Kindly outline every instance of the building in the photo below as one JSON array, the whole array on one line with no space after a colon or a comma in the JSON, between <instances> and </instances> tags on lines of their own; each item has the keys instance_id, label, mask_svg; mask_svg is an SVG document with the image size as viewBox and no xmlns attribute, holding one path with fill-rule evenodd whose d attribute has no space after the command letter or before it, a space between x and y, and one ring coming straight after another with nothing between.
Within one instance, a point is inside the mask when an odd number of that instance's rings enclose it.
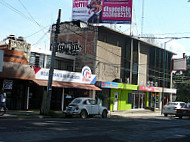
<instances>
[{"instance_id":1,"label":"building","mask_svg":"<svg viewBox=\"0 0 190 142\"><path fill-rule=\"evenodd\" d=\"M19 51L5 49L1 49L0 52L3 52L2 73L0 70L0 89L2 89L3 88L7 95L7 99L6 104L7 102L7 107L11 110L22 110L27 109L29 105L28 101L30 96L29 95L30 85L33 79L34 81L35 77L35 74L33 69L29 64L29 63L25 57L23 52Z\"/></svg>"},{"instance_id":2,"label":"building","mask_svg":"<svg viewBox=\"0 0 190 142\"><path fill-rule=\"evenodd\" d=\"M16 39L15 35L9 35L7 38L0 42L0 49L3 49L14 50L23 52L25 57L26 57L27 61L29 62L30 54L31 44L27 43L24 39L24 38L20 36L17 38Z\"/></svg>"},{"instance_id":3,"label":"building","mask_svg":"<svg viewBox=\"0 0 190 142\"><path fill-rule=\"evenodd\" d=\"M176 89L172 87L172 76L171 61L172 57L175 53L164 49L160 47L125 34L103 26L93 26L80 21L75 21L71 22L63 22L60 26L60 33L58 36L58 47L57 51L59 54L72 56L76 57L68 62L74 63L73 70L77 72L81 70L83 66L88 65L92 69L92 73L97 75L97 82L103 91L95 94L104 102L101 102L112 110L121 110L141 108L150 107L161 108L162 105L172 100L172 94L176 94ZM51 43L53 43L55 27L55 25L53 25L51 37ZM166 53L165 67L164 66L164 53ZM165 77L163 75L165 70Z\"/></svg>"}]
</instances>

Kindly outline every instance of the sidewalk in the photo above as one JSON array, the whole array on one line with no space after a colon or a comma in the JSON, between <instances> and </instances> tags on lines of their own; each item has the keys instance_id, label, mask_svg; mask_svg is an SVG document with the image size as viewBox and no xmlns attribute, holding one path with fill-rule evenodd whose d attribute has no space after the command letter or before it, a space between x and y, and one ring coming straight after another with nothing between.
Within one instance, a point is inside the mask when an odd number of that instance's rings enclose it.
<instances>
[{"instance_id":1,"label":"sidewalk","mask_svg":"<svg viewBox=\"0 0 190 142\"><path fill-rule=\"evenodd\" d=\"M157 116L162 116L161 111L159 110L153 111L145 109L135 109L133 110L117 111L109 111L108 116L109 118L126 117L140 117ZM30 111L18 110L11 110L7 111L3 116L0 116L0 118L40 118L51 117L55 117L64 118L64 115L62 111L55 111L53 115L51 116L44 116L40 115L40 111L36 111L28 110Z\"/></svg>"},{"instance_id":2,"label":"sidewalk","mask_svg":"<svg viewBox=\"0 0 190 142\"><path fill-rule=\"evenodd\" d=\"M134 109L134 110L118 111L113 111L109 112L108 116L109 115L111 117L141 117L156 116L162 116L161 111L159 110L153 111L146 109Z\"/></svg>"}]
</instances>

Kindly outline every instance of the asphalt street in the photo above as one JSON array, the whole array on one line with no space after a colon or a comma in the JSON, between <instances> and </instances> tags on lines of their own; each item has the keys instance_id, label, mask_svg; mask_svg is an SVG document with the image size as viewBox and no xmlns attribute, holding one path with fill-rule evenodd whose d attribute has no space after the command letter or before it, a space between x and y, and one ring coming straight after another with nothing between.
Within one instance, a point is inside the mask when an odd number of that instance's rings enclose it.
<instances>
[{"instance_id":1,"label":"asphalt street","mask_svg":"<svg viewBox=\"0 0 190 142\"><path fill-rule=\"evenodd\" d=\"M0 141L3 142L51 142L51 141L58 142L164 142L185 141L189 142L190 136L190 119L186 118L182 120L174 117L152 116L145 117L122 117L103 119L99 117L95 118L82 119L80 118L41 118L43 119L37 118L24 118L0 119Z\"/></svg>"}]
</instances>

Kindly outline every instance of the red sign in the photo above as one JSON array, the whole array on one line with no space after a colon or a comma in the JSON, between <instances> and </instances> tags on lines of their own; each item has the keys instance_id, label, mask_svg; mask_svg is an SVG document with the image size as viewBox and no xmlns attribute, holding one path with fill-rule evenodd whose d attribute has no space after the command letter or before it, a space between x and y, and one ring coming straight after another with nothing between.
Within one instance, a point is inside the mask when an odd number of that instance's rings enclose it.
<instances>
[{"instance_id":1,"label":"red sign","mask_svg":"<svg viewBox=\"0 0 190 142\"><path fill-rule=\"evenodd\" d=\"M154 87L142 86L140 86L139 90L144 91L154 92Z\"/></svg>"},{"instance_id":2,"label":"red sign","mask_svg":"<svg viewBox=\"0 0 190 142\"><path fill-rule=\"evenodd\" d=\"M132 0L103 0L102 11L102 23L131 23L132 15Z\"/></svg>"}]
</instances>

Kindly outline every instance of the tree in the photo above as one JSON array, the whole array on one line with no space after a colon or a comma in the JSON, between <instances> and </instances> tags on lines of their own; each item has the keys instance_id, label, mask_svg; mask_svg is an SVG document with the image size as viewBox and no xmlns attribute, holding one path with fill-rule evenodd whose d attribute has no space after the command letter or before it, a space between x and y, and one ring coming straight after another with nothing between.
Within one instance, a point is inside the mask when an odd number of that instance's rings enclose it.
<instances>
[{"instance_id":1,"label":"tree","mask_svg":"<svg viewBox=\"0 0 190 142\"><path fill-rule=\"evenodd\" d=\"M187 70L185 71L178 71L173 74L173 80L177 88L177 96L176 100L179 101L190 102L190 56L187 56L185 57L187 61Z\"/></svg>"}]
</instances>

